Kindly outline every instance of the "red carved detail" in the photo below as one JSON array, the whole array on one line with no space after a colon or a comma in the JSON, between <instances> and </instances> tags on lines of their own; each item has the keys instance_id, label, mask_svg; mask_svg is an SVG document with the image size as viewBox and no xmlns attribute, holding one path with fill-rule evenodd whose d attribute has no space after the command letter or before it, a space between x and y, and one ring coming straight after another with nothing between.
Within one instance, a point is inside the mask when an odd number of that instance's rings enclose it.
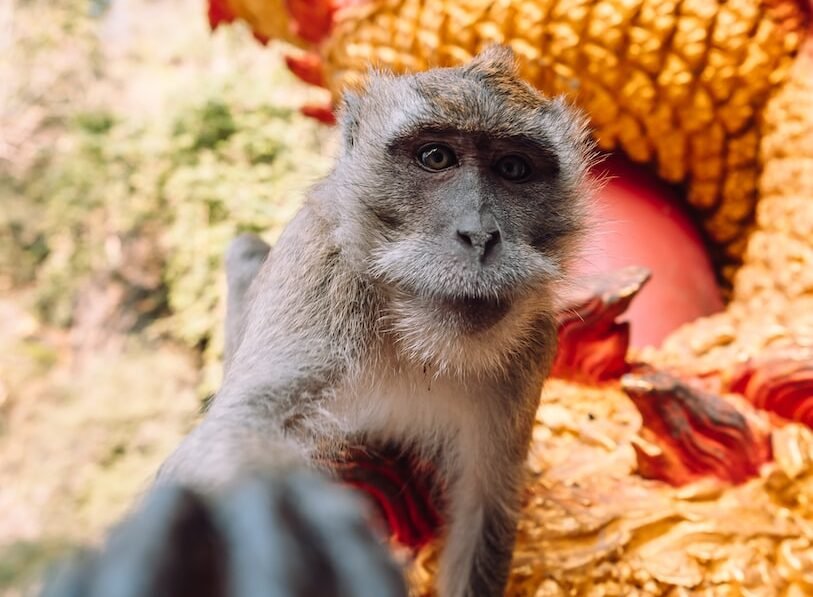
<instances>
[{"instance_id":1,"label":"red carved detail","mask_svg":"<svg viewBox=\"0 0 813 597\"><path fill-rule=\"evenodd\" d=\"M402 545L417 549L427 544L439 536L443 521L440 511L435 505L443 503L442 490L432 465L418 460L409 454L392 446L374 450L360 447L349 447L337 458L330 461L328 465L343 482L362 491L370 497L388 526L393 539Z\"/></svg>"},{"instance_id":2,"label":"red carved detail","mask_svg":"<svg viewBox=\"0 0 813 597\"><path fill-rule=\"evenodd\" d=\"M796 421L813 428L813 347L789 347L771 351L746 362L735 371L729 383L729 390L743 395L756 407L776 414L786 419Z\"/></svg>"},{"instance_id":3,"label":"red carved detail","mask_svg":"<svg viewBox=\"0 0 813 597\"><path fill-rule=\"evenodd\" d=\"M301 113L307 116L315 119L325 124L332 125L336 124L336 117L331 105L327 104L321 105L308 104L300 108Z\"/></svg>"},{"instance_id":4,"label":"red carved detail","mask_svg":"<svg viewBox=\"0 0 813 597\"><path fill-rule=\"evenodd\" d=\"M333 16L336 9L335 3L330 0L286 0L286 5L291 21L292 30L300 38L310 43L317 44L329 36L333 23Z\"/></svg>"},{"instance_id":5,"label":"red carved detail","mask_svg":"<svg viewBox=\"0 0 813 597\"><path fill-rule=\"evenodd\" d=\"M330 35L336 14L341 10L351 6L365 3L370 0L286 0L285 9L288 14L291 30L304 41L317 46ZM207 14L210 26L212 30L216 29L219 25L234 22L237 17L229 4L228 0L208 0ZM269 38L254 31L254 38L264 45L269 42Z\"/></svg>"},{"instance_id":6,"label":"red carved detail","mask_svg":"<svg viewBox=\"0 0 813 597\"><path fill-rule=\"evenodd\" d=\"M327 86L325 82L321 57L315 53L304 53L296 55L286 55L285 60L287 67L299 78L303 81L309 84L321 87Z\"/></svg>"},{"instance_id":7,"label":"red carved detail","mask_svg":"<svg viewBox=\"0 0 813 597\"><path fill-rule=\"evenodd\" d=\"M622 378L622 387L633 401L642 415L643 422L642 437L659 448L656 454L640 445L634 445L637 454L640 474L644 477L658 479L677 486L708 476L712 476L734 483L741 483L758 474L759 467L771 458L770 435L767 430L758 427L733 405L720 396L697 389L667 373L655 371L629 374Z\"/></svg>"},{"instance_id":8,"label":"red carved detail","mask_svg":"<svg viewBox=\"0 0 813 597\"><path fill-rule=\"evenodd\" d=\"M367 2L370 0L286 0L286 8L288 12L293 32L304 41L317 45L327 38L330 34L333 26L336 13L341 10L351 6Z\"/></svg>"},{"instance_id":9,"label":"red carved detail","mask_svg":"<svg viewBox=\"0 0 813 597\"><path fill-rule=\"evenodd\" d=\"M229 5L227 0L209 0L208 3L207 14L210 27L213 30L217 29L218 25L232 23L236 17Z\"/></svg>"},{"instance_id":10,"label":"red carved detail","mask_svg":"<svg viewBox=\"0 0 813 597\"><path fill-rule=\"evenodd\" d=\"M616 321L647 281L650 275L648 269L633 266L621 269L609 275L595 278L584 299L574 301L560 311L558 324L559 336L559 345L552 371L553 376L576 381L594 383L618 378L630 370L626 358L629 342L629 323Z\"/></svg>"}]
</instances>

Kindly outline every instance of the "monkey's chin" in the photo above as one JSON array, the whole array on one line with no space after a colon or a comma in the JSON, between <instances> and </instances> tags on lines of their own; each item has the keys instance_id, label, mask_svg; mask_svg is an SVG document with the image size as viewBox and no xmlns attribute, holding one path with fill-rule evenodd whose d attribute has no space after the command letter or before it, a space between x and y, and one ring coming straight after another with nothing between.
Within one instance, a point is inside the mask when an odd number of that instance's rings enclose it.
<instances>
[{"instance_id":1,"label":"monkey's chin","mask_svg":"<svg viewBox=\"0 0 813 597\"><path fill-rule=\"evenodd\" d=\"M488 330L504 319L510 310L511 304L509 299L493 298L464 297L460 298L443 298L438 300L438 308L442 310L445 316L449 318L451 323L457 326L463 331L469 333L476 333Z\"/></svg>"},{"instance_id":2,"label":"monkey's chin","mask_svg":"<svg viewBox=\"0 0 813 597\"><path fill-rule=\"evenodd\" d=\"M547 303L538 295L520 296L508 295L500 299L464 298L453 298L448 295L420 296L398 292L389 303L388 328L394 335L396 343L406 358L422 365L428 365L437 372L483 377L492 374L504 374L513 355L526 346L529 336L537 333L539 316Z\"/></svg>"}]
</instances>

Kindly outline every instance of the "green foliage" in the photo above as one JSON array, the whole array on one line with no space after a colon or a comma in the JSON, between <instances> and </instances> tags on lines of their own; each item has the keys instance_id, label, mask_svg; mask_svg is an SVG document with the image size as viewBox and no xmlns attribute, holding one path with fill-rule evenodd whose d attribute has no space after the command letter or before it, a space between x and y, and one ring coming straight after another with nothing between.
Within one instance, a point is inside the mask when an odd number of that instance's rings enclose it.
<instances>
[{"instance_id":1,"label":"green foliage","mask_svg":"<svg viewBox=\"0 0 813 597\"><path fill-rule=\"evenodd\" d=\"M109 132L115 123L115 119L112 114L105 112L93 112L91 113L79 113L76 117L75 121L78 129L91 134L103 134Z\"/></svg>"},{"instance_id":2,"label":"green foliage","mask_svg":"<svg viewBox=\"0 0 813 597\"><path fill-rule=\"evenodd\" d=\"M331 162L317 153L325 134L318 124L306 121L294 111L262 106L228 112L219 108L213 111L211 102L205 102L197 110L190 111L185 122L197 122L202 128L192 129L181 127L185 132L173 138L183 147L175 154L176 162L163 181L162 196L172 220L165 229L166 257L165 278L172 315L169 321L172 333L188 345L206 347L207 363L215 362L222 345L221 335L223 294L222 257L228 242L241 232L257 232L272 241L297 208L303 191L309 183L326 171ZM225 126L233 118L233 133L224 137ZM212 387L217 371L210 371L207 386ZM202 146L200 139L217 140L213 146Z\"/></svg>"},{"instance_id":3,"label":"green foliage","mask_svg":"<svg viewBox=\"0 0 813 597\"><path fill-rule=\"evenodd\" d=\"M20 541L10 545L0 546L0 591L4 591L20 585L29 584L33 585L36 578L42 574L46 564L63 555L68 551L68 546L63 541L55 540L44 540L42 541Z\"/></svg>"},{"instance_id":4,"label":"green foliage","mask_svg":"<svg viewBox=\"0 0 813 597\"><path fill-rule=\"evenodd\" d=\"M113 272L123 265L120 252L115 250L121 243L147 233L156 225L169 225L172 216L161 210L161 182L166 176L168 162L160 157L169 147L154 131L125 124L116 125L109 114L98 114L90 118L77 118L63 137L59 146L45 151L21 181L19 193L29 202L37 207L36 216L24 222L41 258L33 261L36 265L35 272L23 274L36 280L37 286L37 307L43 320L60 325L70 325L77 294L93 274Z\"/></svg>"},{"instance_id":5,"label":"green foliage","mask_svg":"<svg viewBox=\"0 0 813 597\"><path fill-rule=\"evenodd\" d=\"M153 301L136 301L121 308L143 309L138 321L153 320L158 329L189 346L205 350L207 363L216 363L220 353L223 294L222 257L229 241L242 231L255 231L272 241L297 208L303 190L329 168L330 160L320 154L329 130L299 114L293 107L271 107L258 92L247 93L245 84L236 76L183 102L170 105L158 117L143 119L102 110L77 112L66 124L58 143L46 147L22 176L0 178L0 194L5 190L22 209L0 220L0 246L9 246L17 256L9 265L16 283L32 281L36 284L37 308L42 320L64 326L72 325L77 302L93 280L114 280L126 286L130 295L152 295ZM152 250L136 250L146 242Z\"/></svg>"},{"instance_id":6,"label":"green foliage","mask_svg":"<svg viewBox=\"0 0 813 597\"><path fill-rule=\"evenodd\" d=\"M226 140L237 131L236 125L229 106L217 99L210 99L199 109L191 112L188 116L179 120L176 124L174 132L176 136L191 140L190 150L197 151L205 149L213 149L222 141Z\"/></svg>"},{"instance_id":7,"label":"green foliage","mask_svg":"<svg viewBox=\"0 0 813 597\"><path fill-rule=\"evenodd\" d=\"M96 47L89 22L85 15L86 3L81 0L27 0L23 2L11 0L9 11L0 11L0 28L3 32L0 55L0 169L0 287L16 286L31 283L38 268L48 257L50 245L45 239L42 218L45 207L37 193L40 187L39 180L54 155L60 150L59 133L78 110L72 104L73 98L82 96L81 90L86 87L97 65Z\"/></svg>"},{"instance_id":8,"label":"green foliage","mask_svg":"<svg viewBox=\"0 0 813 597\"><path fill-rule=\"evenodd\" d=\"M72 301L61 277L116 267L115 259L101 250L110 235L122 239L149 234L163 246L165 280L173 319L172 332L189 345L204 345L211 337L221 293L221 257L229 240L243 230L273 235L291 216L304 186L327 168L327 161L316 157L320 136L316 124L304 121L292 110L240 106L230 97L203 100L170 116L170 133L163 133L159 124L134 128L113 124L110 118L98 118L94 121L107 123L107 128L83 124L73 134L76 146L43 169L27 195L45 206L44 230L48 232L48 258L41 267L44 295L59 293L59 301ZM59 305L49 296L42 315L64 323Z\"/></svg>"}]
</instances>

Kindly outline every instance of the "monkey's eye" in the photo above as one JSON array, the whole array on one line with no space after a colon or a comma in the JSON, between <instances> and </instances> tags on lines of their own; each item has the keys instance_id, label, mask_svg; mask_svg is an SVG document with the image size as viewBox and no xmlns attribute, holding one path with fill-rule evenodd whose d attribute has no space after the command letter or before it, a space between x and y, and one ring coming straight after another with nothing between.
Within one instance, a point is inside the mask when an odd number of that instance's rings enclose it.
<instances>
[{"instance_id":1,"label":"monkey's eye","mask_svg":"<svg viewBox=\"0 0 813 597\"><path fill-rule=\"evenodd\" d=\"M417 156L421 165L427 169L434 171L439 171L457 165L457 157L452 149L444 145L434 143L422 146L418 151Z\"/></svg>"},{"instance_id":2,"label":"monkey's eye","mask_svg":"<svg viewBox=\"0 0 813 597\"><path fill-rule=\"evenodd\" d=\"M505 179L511 181L519 181L525 179L530 173L531 169L527 161L516 155L508 155L503 157L497 162L496 167L498 174Z\"/></svg>"}]
</instances>

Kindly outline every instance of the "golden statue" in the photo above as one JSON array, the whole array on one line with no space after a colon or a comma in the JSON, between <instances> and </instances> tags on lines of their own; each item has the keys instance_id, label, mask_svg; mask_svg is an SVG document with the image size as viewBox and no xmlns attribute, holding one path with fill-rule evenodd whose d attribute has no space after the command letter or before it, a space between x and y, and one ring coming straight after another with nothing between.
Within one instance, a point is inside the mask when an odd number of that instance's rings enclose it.
<instances>
[{"instance_id":1,"label":"golden statue","mask_svg":"<svg viewBox=\"0 0 813 597\"><path fill-rule=\"evenodd\" d=\"M721 297L696 307L709 292L685 290L695 304L674 321L683 324L654 347L630 338L657 319L670 320L670 310L617 322L650 277L646 269L630 267L598 279L562 313L556 373L543 394L528 468L529 482L508 595L519 596L591 595L813 595L813 314L813 36L810 29L812 4L799 0L209 0L211 26L239 18L247 22L260 40L281 39L296 47L287 59L289 67L307 82L328 88L334 97L372 64L403 72L464 62L489 43L505 43L514 49L525 77L548 94L565 94L590 115L600 147L652 168L663 182L679 184L682 207L698 221L705 241L677 241L668 260L679 261L692 243L703 247L708 256L678 263L685 272L701 271L707 257ZM403 542L422 546L411 567L414 594L427 595L434 564L431 537L438 515L430 508L405 510L384 498L381 510ZM375 468L383 462L397 472L411 467L398 456L379 455L378 465L351 454L340 467L351 484L375 484ZM653 283L666 278L666 296L683 293L686 283L660 266L653 267ZM331 122L331 106L305 106L304 112Z\"/></svg>"}]
</instances>

